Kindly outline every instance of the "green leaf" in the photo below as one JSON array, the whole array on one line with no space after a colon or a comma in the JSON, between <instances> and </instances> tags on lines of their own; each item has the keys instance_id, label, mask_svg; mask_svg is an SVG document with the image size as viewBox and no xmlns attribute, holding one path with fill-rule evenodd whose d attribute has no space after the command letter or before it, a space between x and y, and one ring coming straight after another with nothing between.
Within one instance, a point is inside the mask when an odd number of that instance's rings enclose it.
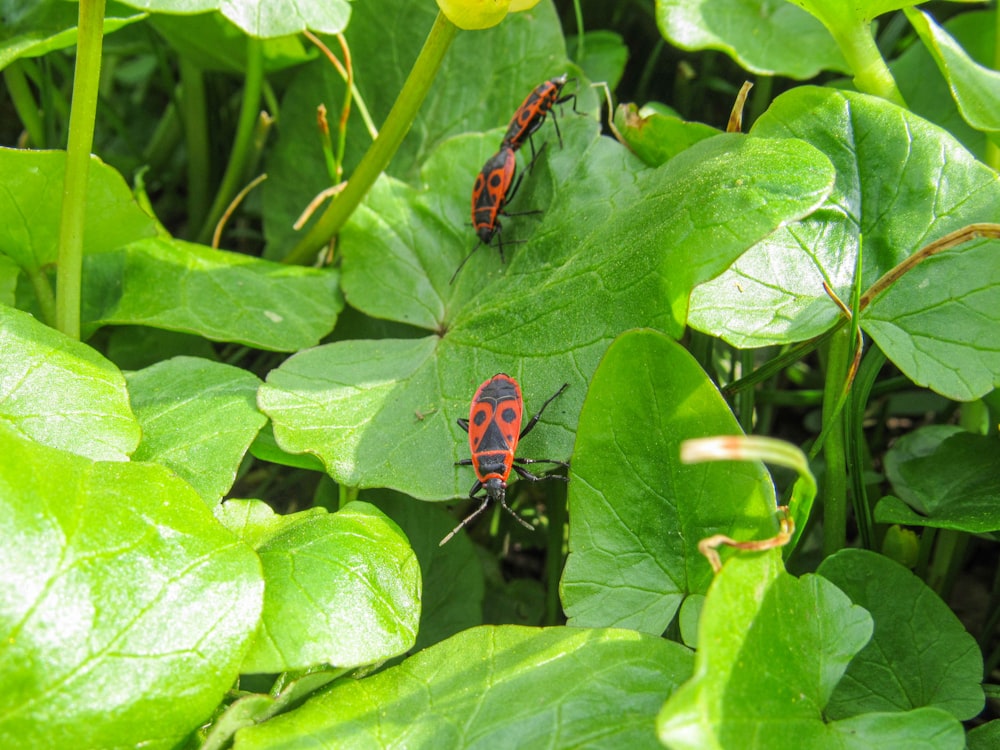
<instances>
[{"instance_id":1,"label":"green leaf","mask_svg":"<svg viewBox=\"0 0 1000 750\"><path fill-rule=\"evenodd\" d=\"M85 259L83 315L88 332L108 324L138 324L201 335L214 341L231 341L266 350L293 351L314 345L332 329L342 304L336 271L287 266L228 251L162 237L135 242L117 251Z\"/></svg>"},{"instance_id":2,"label":"green leaf","mask_svg":"<svg viewBox=\"0 0 1000 750\"><path fill-rule=\"evenodd\" d=\"M468 222L469 185L454 181L455 164L482 164L500 135L456 137L442 146L425 167L420 191L384 176L339 236L343 257L343 287L351 305L369 315L423 327L434 334L422 339L337 342L295 355L269 374L257 402L273 420L276 440L286 451L315 453L335 480L348 486L392 488L421 499L444 500L468 493L472 472L449 464L466 456L467 438L454 421L468 415L468 403L477 385L500 371L519 379L529 414L566 381L571 386L523 443L523 456L564 460L569 455L576 412L582 402L586 383L610 341L622 331L646 325L681 335L690 288L722 270L749 245L821 202L833 179L828 163L814 149L796 140L779 141L724 135L700 142L658 169L646 169L617 142L597 136L592 122L566 116L563 127L565 149L548 148L514 203L515 210L549 205L543 216L508 220L507 238L522 238L535 227L531 240L518 247L505 267L489 248L477 250L452 286L450 278L475 239ZM414 413L437 409L414 429Z\"/></svg>"},{"instance_id":3,"label":"green leaf","mask_svg":"<svg viewBox=\"0 0 1000 750\"><path fill-rule=\"evenodd\" d=\"M743 348L806 340L829 330L843 315L821 286L824 279L842 300L850 300L857 255L863 248L861 289L865 289L927 243L975 222L1000 221L1000 179L942 130L883 100L856 93L801 87L778 98L754 126L751 134L768 137L801 137L826 153L837 167L837 185L826 206L809 218L779 231L743 255L726 273L694 290L689 324ZM979 241L937 254L907 273L864 311L861 325L907 376L951 398L970 399L991 389L1000 369L1000 328L992 311L1000 308L1000 269L994 261L996 242Z\"/></svg>"},{"instance_id":4,"label":"green leaf","mask_svg":"<svg viewBox=\"0 0 1000 750\"><path fill-rule=\"evenodd\" d=\"M232 73L244 73L247 66L247 35L218 12L195 15L155 15L150 20L150 24L170 45L180 57L205 71L220 71ZM317 57L318 51L299 34L264 39L259 45L265 73L272 73L301 64Z\"/></svg>"},{"instance_id":5,"label":"green leaf","mask_svg":"<svg viewBox=\"0 0 1000 750\"><path fill-rule=\"evenodd\" d=\"M173 748L210 716L234 680L258 621L264 592L258 563L252 551L219 526L191 487L161 467L147 464L91 461L34 443L0 424L0 608L0 624L4 646L0 651L4 688L0 693L0 745L6 747Z\"/></svg>"},{"instance_id":6,"label":"green leaf","mask_svg":"<svg viewBox=\"0 0 1000 750\"><path fill-rule=\"evenodd\" d=\"M570 70L558 16L551 2L543 2L527 13L514 13L493 29L458 34L446 55L433 88L388 168L389 175L410 181L418 179L418 169L441 143L455 134L506 127L515 109L541 81ZM281 105L282 121L278 141L267 157L268 179L263 185L265 231L268 242L267 257L282 258L299 235L291 226L314 197L331 185L316 128L316 106L325 104L333 124L344 103L345 83L324 57L302 68L286 90ZM407 0L355 3L345 36L355 60L364 60L364 70L355 83L377 129L384 122L439 11L434 3ZM357 106L352 106L344 159L345 174L349 175L371 143ZM581 85L578 109L582 112L597 110L595 93L581 83L568 86ZM469 222L469 193L481 162L469 166L468 182L463 187L464 224ZM447 181L454 182L454 164Z\"/></svg>"},{"instance_id":7,"label":"green leaf","mask_svg":"<svg viewBox=\"0 0 1000 750\"><path fill-rule=\"evenodd\" d=\"M175 357L126 376L132 405L142 430L142 440L132 460L156 462L170 469L193 486L209 506L215 505L232 486L244 454L267 419L256 409L256 393L261 381L251 373L235 367L191 357Z\"/></svg>"},{"instance_id":8,"label":"green leaf","mask_svg":"<svg viewBox=\"0 0 1000 750\"><path fill-rule=\"evenodd\" d=\"M665 631L687 593L705 593L711 580L712 568L696 547L701 539L720 532L738 539L766 538L776 533L774 490L764 467L758 462L716 462L686 465L680 462L680 443L689 438L740 434L738 424L716 388L691 356L677 343L656 332L638 331L623 334L608 350L591 382L578 427L569 488L569 555L561 583L562 602L571 626L625 626L656 635Z\"/></svg>"},{"instance_id":9,"label":"green leaf","mask_svg":"<svg viewBox=\"0 0 1000 750\"><path fill-rule=\"evenodd\" d=\"M96 460L126 461L140 442L140 427L130 407L125 379L120 371L91 347L71 339L35 320L32 316L9 307L0 307L0 421L21 434L44 444Z\"/></svg>"},{"instance_id":10,"label":"green leaf","mask_svg":"<svg viewBox=\"0 0 1000 750\"><path fill-rule=\"evenodd\" d=\"M53 51L75 46L77 39L77 25L79 13L77 4L67 3L62 0L35 0L19 3L15 1L4 2L0 12L0 71L19 58L40 57ZM146 18L147 14L138 13L113 0L106 3L103 31L104 35L111 34L118 29ZM0 176L6 170L0 169Z\"/></svg>"},{"instance_id":11,"label":"green leaf","mask_svg":"<svg viewBox=\"0 0 1000 750\"><path fill-rule=\"evenodd\" d=\"M472 543L463 534L441 547L440 542L455 525L454 517L441 508L416 501L412 498L383 490L362 492L360 498L376 505L400 526L412 546L420 565L423 592L418 635L413 650L418 651L445 639L463 630L483 623L484 577L482 568Z\"/></svg>"},{"instance_id":12,"label":"green leaf","mask_svg":"<svg viewBox=\"0 0 1000 750\"><path fill-rule=\"evenodd\" d=\"M35 151L0 148L0 227L0 248L24 270L36 270L56 263L62 201L52 199L62 194L66 157L64 151ZM132 241L156 234L155 221L140 208L120 174L93 155L87 173L87 210L85 218L83 246L85 254L103 253L114 250Z\"/></svg>"},{"instance_id":13,"label":"green leaf","mask_svg":"<svg viewBox=\"0 0 1000 750\"><path fill-rule=\"evenodd\" d=\"M872 618L825 578L813 574L796 579L783 572L779 551L755 555L737 555L727 562L709 590L701 615L694 677L670 698L658 717L659 738L672 750L739 747L744 750L764 749L859 750L870 748L945 750L963 748L964 736L961 724L949 714L937 708L923 708L903 713L869 713L839 721L826 722L822 711L855 654L866 644L872 632Z\"/></svg>"},{"instance_id":14,"label":"green leaf","mask_svg":"<svg viewBox=\"0 0 1000 750\"><path fill-rule=\"evenodd\" d=\"M629 50L620 33L599 29L585 32L583 39L583 58L573 60L583 71L587 79L598 84L606 84L612 91L616 88L623 75L629 56ZM576 36L566 38L566 46L573 52L577 51L579 42Z\"/></svg>"},{"instance_id":15,"label":"green leaf","mask_svg":"<svg viewBox=\"0 0 1000 750\"><path fill-rule=\"evenodd\" d=\"M260 547L273 537L286 531L294 525L307 521L314 516L324 516L328 513L323 507L315 507L299 512L287 514L278 514L265 502L254 499L229 499L213 508L213 512L217 520L245 543L256 549Z\"/></svg>"},{"instance_id":16,"label":"green leaf","mask_svg":"<svg viewBox=\"0 0 1000 750\"><path fill-rule=\"evenodd\" d=\"M504 626L473 628L425 650L397 666L365 679L341 681L297 710L237 734L235 750L273 750L300 747L307 741L331 748L404 746L410 749L460 747L570 748L658 748L652 725L657 708L676 686L690 674L691 652L678 644L624 630L541 629Z\"/></svg>"},{"instance_id":17,"label":"green leaf","mask_svg":"<svg viewBox=\"0 0 1000 750\"><path fill-rule=\"evenodd\" d=\"M936 425L921 428L905 435L896 442L885 457L886 474L899 498L883 498L876 509L877 521L955 529L978 533L1000 530L1000 479L995 468L1000 464L1000 446L996 438L973 434L954 426Z\"/></svg>"},{"instance_id":18,"label":"green leaf","mask_svg":"<svg viewBox=\"0 0 1000 750\"><path fill-rule=\"evenodd\" d=\"M967 734L967 744L968 750L991 750L1000 744L1000 720L996 719L987 723L974 728Z\"/></svg>"},{"instance_id":19,"label":"green leaf","mask_svg":"<svg viewBox=\"0 0 1000 750\"><path fill-rule=\"evenodd\" d=\"M662 35L673 44L686 50L717 49L726 53L747 70L762 75L779 75L802 80L811 78L825 70L849 72L847 64L830 34L817 20L792 3L785 0L656 0L656 17Z\"/></svg>"},{"instance_id":20,"label":"green leaf","mask_svg":"<svg viewBox=\"0 0 1000 750\"><path fill-rule=\"evenodd\" d=\"M615 124L627 145L643 162L651 166L659 166L700 140L719 134L719 130L705 124L685 121L678 116L661 113L650 107L645 107L640 110L633 104L623 104L618 107L615 114Z\"/></svg>"},{"instance_id":21,"label":"green leaf","mask_svg":"<svg viewBox=\"0 0 1000 750\"><path fill-rule=\"evenodd\" d=\"M936 24L929 14L913 8L903 8L906 15L937 63L943 76L947 79L953 95L964 118L975 128L984 131L1000 131L1000 112L996 106L1000 98L1000 73L975 62L953 37Z\"/></svg>"},{"instance_id":22,"label":"green leaf","mask_svg":"<svg viewBox=\"0 0 1000 750\"><path fill-rule=\"evenodd\" d=\"M249 35L262 38L269 38L298 33L308 29L319 33L335 34L344 30L350 17L351 6L348 0L325 0L318 2L311 0L288 0L278 3L267 0L120 0L126 4L160 14L192 14L216 10Z\"/></svg>"},{"instance_id":23,"label":"green leaf","mask_svg":"<svg viewBox=\"0 0 1000 750\"><path fill-rule=\"evenodd\" d=\"M286 671L328 664L346 669L376 663L409 650L415 641L420 612L421 582L418 562L405 536L393 522L368 503L353 502L333 514L312 514L267 536L257 548L263 566L266 586L262 619L255 641L240 670L245 673Z\"/></svg>"},{"instance_id":24,"label":"green leaf","mask_svg":"<svg viewBox=\"0 0 1000 750\"><path fill-rule=\"evenodd\" d=\"M905 568L883 556L866 550L846 549L822 561L817 573L833 583L857 605L865 608L875 621L872 639L853 659L825 708L827 718L838 719L869 712L895 712L930 706L948 711L958 720L971 719L982 710L984 703L982 686L983 660L978 645L947 605L922 581Z\"/></svg>"},{"instance_id":25,"label":"green leaf","mask_svg":"<svg viewBox=\"0 0 1000 750\"><path fill-rule=\"evenodd\" d=\"M947 81L942 77L933 56L924 44L912 44L888 64L899 89L912 112L942 127L981 160L985 161L987 140L983 132L973 129L960 113ZM949 19L944 26L950 36L978 63L988 65L993 61L996 18L995 11L964 11Z\"/></svg>"}]
</instances>

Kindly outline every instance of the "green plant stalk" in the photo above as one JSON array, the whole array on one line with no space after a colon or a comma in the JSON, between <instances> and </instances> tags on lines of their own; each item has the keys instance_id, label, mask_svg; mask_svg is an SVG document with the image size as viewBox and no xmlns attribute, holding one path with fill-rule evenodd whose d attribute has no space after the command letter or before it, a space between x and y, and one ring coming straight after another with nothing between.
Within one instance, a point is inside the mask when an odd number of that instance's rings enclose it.
<instances>
[{"instance_id":1,"label":"green plant stalk","mask_svg":"<svg viewBox=\"0 0 1000 750\"><path fill-rule=\"evenodd\" d=\"M301 238L284 259L285 263L307 264L313 261L318 252L337 234L360 203L376 179L388 165L411 126L434 80L446 53L457 32L457 28L440 11L425 43L377 138L362 158L343 191L334 199L311 229Z\"/></svg>"},{"instance_id":2,"label":"green plant stalk","mask_svg":"<svg viewBox=\"0 0 1000 750\"><path fill-rule=\"evenodd\" d=\"M188 161L187 172L187 208L188 234L193 236L195 229L201 225L206 215L209 197L210 153L205 86L202 70L181 56L179 63L180 85L179 109L181 117Z\"/></svg>"},{"instance_id":3,"label":"green plant stalk","mask_svg":"<svg viewBox=\"0 0 1000 750\"><path fill-rule=\"evenodd\" d=\"M884 353L877 347L872 347L862 361L851 393L849 407L847 411L848 427L847 439L851 461L850 473L853 505L855 516L863 546L867 549L875 549L875 533L872 509L868 498L864 475L865 445L865 437L863 427L864 416L869 398L877 377L886 361Z\"/></svg>"},{"instance_id":4,"label":"green plant stalk","mask_svg":"<svg viewBox=\"0 0 1000 750\"><path fill-rule=\"evenodd\" d=\"M575 61L578 65L582 63L585 53L585 40L584 42L585 30L582 10L580 0L573 0L574 11L577 28L576 50Z\"/></svg>"},{"instance_id":5,"label":"green plant stalk","mask_svg":"<svg viewBox=\"0 0 1000 750\"><path fill-rule=\"evenodd\" d=\"M44 148L45 144L44 135L44 125L38 110L38 105L27 82L23 67L20 61L15 61L3 70L4 81L17 114L27 132L29 143L37 148Z\"/></svg>"},{"instance_id":6,"label":"green plant stalk","mask_svg":"<svg viewBox=\"0 0 1000 750\"><path fill-rule=\"evenodd\" d=\"M908 107L889 69L879 51L870 28L870 24L828 27L846 60L854 73L853 81L859 91L881 97L903 107Z\"/></svg>"},{"instance_id":7,"label":"green plant stalk","mask_svg":"<svg viewBox=\"0 0 1000 750\"><path fill-rule=\"evenodd\" d=\"M232 150L220 185L214 200L197 236L198 243L206 244L210 241L217 223L240 188L240 183L244 179L246 168L254 156L253 142L260 108L263 77L263 63L262 40L252 37L247 37L247 63L245 76L243 97Z\"/></svg>"},{"instance_id":8,"label":"green plant stalk","mask_svg":"<svg viewBox=\"0 0 1000 750\"><path fill-rule=\"evenodd\" d=\"M1000 141L995 134L986 133L985 163L994 169L1000 171ZM993 32L994 46L994 50L992 70L1000 70L1000 9L995 8L996 12L994 13L995 23L995 27Z\"/></svg>"},{"instance_id":9,"label":"green plant stalk","mask_svg":"<svg viewBox=\"0 0 1000 750\"><path fill-rule=\"evenodd\" d=\"M738 418L743 432L748 435L752 433L756 391L750 387L739 392L737 396L738 412ZM741 373L752 372L754 361L753 350L742 350L740 353Z\"/></svg>"},{"instance_id":10,"label":"green plant stalk","mask_svg":"<svg viewBox=\"0 0 1000 750\"><path fill-rule=\"evenodd\" d=\"M823 415L824 430L827 434L823 449L826 462L823 499L824 516L823 545L824 556L829 556L846 546L847 502L847 475L845 429L845 416L843 410L838 410L838 402L849 367L852 341L849 328L845 327L838 330L831 338L827 349Z\"/></svg>"},{"instance_id":11,"label":"green plant stalk","mask_svg":"<svg viewBox=\"0 0 1000 750\"><path fill-rule=\"evenodd\" d=\"M55 327L56 323L56 301L51 284L45 272L33 264L32 267L23 269L31 284L45 323L50 326Z\"/></svg>"},{"instance_id":12,"label":"green plant stalk","mask_svg":"<svg viewBox=\"0 0 1000 750\"><path fill-rule=\"evenodd\" d=\"M100 74L103 34L104 0L81 0L79 6L77 56L75 68L59 232L56 301L56 325L61 332L74 339L80 339L81 300L84 229L86 213L88 172L93 141Z\"/></svg>"}]
</instances>

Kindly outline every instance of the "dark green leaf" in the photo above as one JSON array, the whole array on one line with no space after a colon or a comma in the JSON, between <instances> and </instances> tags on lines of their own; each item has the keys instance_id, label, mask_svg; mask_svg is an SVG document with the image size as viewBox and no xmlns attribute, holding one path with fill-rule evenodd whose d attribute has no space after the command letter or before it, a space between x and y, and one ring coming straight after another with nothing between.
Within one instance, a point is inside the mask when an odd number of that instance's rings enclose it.
<instances>
[{"instance_id":1,"label":"dark green leaf","mask_svg":"<svg viewBox=\"0 0 1000 750\"><path fill-rule=\"evenodd\" d=\"M369 665L405 652L414 645L420 613L421 585L419 565L405 535L390 519L368 503L354 502L332 514L310 514L267 534L257 549L263 566L266 585L263 614L257 637L240 671L273 673L325 664L345 668Z\"/></svg>"},{"instance_id":2,"label":"dark green leaf","mask_svg":"<svg viewBox=\"0 0 1000 750\"><path fill-rule=\"evenodd\" d=\"M314 345L332 329L342 304L336 271L282 265L244 255L163 237L133 243L120 250L90 257L85 264L83 316L89 331L108 324L138 324L196 334L215 341L231 341L273 351L292 351Z\"/></svg>"},{"instance_id":3,"label":"dark green leaf","mask_svg":"<svg viewBox=\"0 0 1000 750\"><path fill-rule=\"evenodd\" d=\"M131 402L142 430L142 440L132 460L155 462L165 466L190 483L210 506L215 505L232 486L244 454L267 418L256 409L256 392L261 382L250 372L231 366L190 357L176 357L127 376Z\"/></svg>"},{"instance_id":4,"label":"dark green leaf","mask_svg":"<svg viewBox=\"0 0 1000 750\"><path fill-rule=\"evenodd\" d=\"M628 631L504 626L473 628L425 650L397 666L365 679L343 681L294 712L237 733L236 750L273 750L302 747L307 741L331 748L404 747L411 750L449 748L636 748L658 748L652 725L658 706L690 672L691 652L678 644Z\"/></svg>"},{"instance_id":5,"label":"dark green leaf","mask_svg":"<svg viewBox=\"0 0 1000 750\"><path fill-rule=\"evenodd\" d=\"M718 49L728 54L744 68L758 74L785 76L798 79L812 78L823 70L850 71L831 34L820 23L795 4L781 0L656 0L657 23L665 38L683 49Z\"/></svg>"},{"instance_id":6,"label":"dark green leaf","mask_svg":"<svg viewBox=\"0 0 1000 750\"><path fill-rule=\"evenodd\" d=\"M939 425L921 428L900 438L887 453L885 461L886 475L905 505L895 498L884 498L876 508L878 521L957 529L978 533L1000 530L1000 477L996 471L1000 461L1000 444L996 438L973 434L956 427Z\"/></svg>"},{"instance_id":7,"label":"dark green leaf","mask_svg":"<svg viewBox=\"0 0 1000 750\"><path fill-rule=\"evenodd\" d=\"M721 131L701 123L687 122L677 116L660 113L650 108L637 109L634 104L619 105L615 115L615 123L627 146L644 162L651 166L659 166L677 154L699 141L717 134Z\"/></svg>"},{"instance_id":8,"label":"dark green leaf","mask_svg":"<svg viewBox=\"0 0 1000 750\"><path fill-rule=\"evenodd\" d=\"M587 79L597 84L606 84L612 91L616 88L623 75L629 56L629 51L620 34L606 30L599 29L585 32L583 39L583 58L573 60L583 71ZM565 43L573 55L578 51L578 37L568 37Z\"/></svg>"},{"instance_id":9,"label":"dark green leaf","mask_svg":"<svg viewBox=\"0 0 1000 750\"><path fill-rule=\"evenodd\" d=\"M38 442L96 460L126 461L139 444L140 427L130 407L125 379L120 371L91 347L73 340L35 320L32 316L9 307L0 306L0 415L0 421Z\"/></svg>"},{"instance_id":10,"label":"dark green leaf","mask_svg":"<svg viewBox=\"0 0 1000 750\"><path fill-rule=\"evenodd\" d=\"M929 706L946 710L959 720L971 719L982 710L984 702L982 687L983 660L976 642L945 603L915 575L884 556L863 550L846 549L824 560L817 572L835 584L856 604L868 610L875 622L872 640L853 659L825 709L828 718L839 719L869 712L894 712Z\"/></svg>"},{"instance_id":11,"label":"dark green leaf","mask_svg":"<svg viewBox=\"0 0 1000 750\"><path fill-rule=\"evenodd\" d=\"M208 718L232 684L258 622L264 591L258 561L250 549L217 524L195 491L164 468L148 464L91 461L29 441L0 424L0 622L4 647L0 652L4 688L0 693L0 745L7 747L57 748L172 748Z\"/></svg>"},{"instance_id":12,"label":"dark green leaf","mask_svg":"<svg viewBox=\"0 0 1000 750\"><path fill-rule=\"evenodd\" d=\"M741 462L680 463L680 442L690 438L740 434L738 424L716 388L693 359L680 345L660 333L641 331L623 334L609 349L592 380L580 418L569 487L569 556L561 583L563 605L571 625L628 627L653 634L664 632L687 593L705 593L712 575L708 561L696 550L699 540L720 532L738 539L766 538L776 533L774 489L762 464Z\"/></svg>"}]
</instances>

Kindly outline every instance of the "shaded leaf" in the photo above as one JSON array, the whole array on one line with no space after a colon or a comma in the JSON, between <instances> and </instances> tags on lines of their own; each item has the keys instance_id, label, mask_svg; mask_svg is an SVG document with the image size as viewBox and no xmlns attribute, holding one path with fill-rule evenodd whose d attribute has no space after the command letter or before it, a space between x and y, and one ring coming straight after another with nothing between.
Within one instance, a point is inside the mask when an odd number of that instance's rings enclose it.
<instances>
[{"instance_id":1,"label":"shaded leaf","mask_svg":"<svg viewBox=\"0 0 1000 750\"><path fill-rule=\"evenodd\" d=\"M667 695L690 674L691 652L678 644L628 631L504 626L473 628L421 652L401 664L365 679L341 681L297 710L237 734L235 750L256 750L301 747L306 740L332 748L369 748L406 745L410 749L454 747L471 748L508 747L525 748L658 748L653 731L654 713Z\"/></svg>"},{"instance_id":2,"label":"shaded leaf","mask_svg":"<svg viewBox=\"0 0 1000 750\"><path fill-rule=\"evenodd\" d=\"M273 673L328 664L346 669L376 663L404 652L414 645L420 612L421 582L418 563L405 536L393 522L368 503L353 502L333 514L310 514L264 537L257 549L264 571L266 586L261 624L254 643L240 671Z\"/></svg>"},{"instance_id":3,"label":"shaded leaf","mask_svg":"<svg viewBox=\"0 0 1000 750\"><path fill-rule=\"evenodd\" d=\"M142 430L142 440L132 460L155 462L167 467L189 482L210 506L216 504L232 486L244 455L266 419L256 408L256 393L261 381L250 372L231 366L191 357L175 357L126 376L132 405Z\"/></svg>"},{"instance_id":4,"label":"shaded leaf","mask_svg":"<svg viewBox=\"0 0 1000 750\"><path fill-rule=\"evenodd\" d=\"M91 347L71 339L35 320L32 316L9 307L0 307L0 420L20 434L44 444L96 460L126 461L140 442L140 427L131 409L125 379L120 371Z\"/></svg>"},{"instance_id":5,"label":"shaded leaf","mask_svg":"<svg viewBox=\"0 0 1000 750\"><path fill-rule=\"evenodd\" d=\"M974 434L953 426L937 425L918 429L901 437L885 456L886 474L899 498L884 497L875 509L878 521L955 529L978 533L1000 530L1000 481L996 469L1000 462L1000 444L995 438Z\"/></svg>"},{"instance_id":6,"label":"shaded leaf","mask_svg":"<svg viewBox=\"0 0 1000 750\"><path fill-rule=\"evenodd\" d=\"M107 324L138 324L196 334L215 341L230 341L275 351L292 351L314 345L332 329L343 303L339 292L337 272L278 264L238 253L215 250L205 246L162 237L133 243L124 248L85 259L83 319L89 332Z\"/></svg>"},{"instance_id":7,"label":"shaded leaf","mask_svg":"<svg viewBox=\"0 0 1000 750\"><path fill-rule=\"evenodd\" d=\"M720 532L739 539L767 538L776 532L774 489L761 463L727 462L684 464L680 461L680 442L690 438L740 434L738 424L718 391L692 357L679 344L659 333L637 330L623 335L611 345L592 379L578 427L569 488L569 555L560 585L563 606L572 626L625 626L656 635L666 630L686 594L706 592L712 577L711 568L696 546L701 539Z\"/></svg>"},{"instance_id":8,"label":"shaded leaf","mask_svg":"<svg viewBox=\"0 0 1000 750\"><path fill-rule=\"evenodd\" d=\"M878 711L892 712L930 706L946 710L959 720L971 719L982 710L984 703L982 686L983 660L978 645L947 605L922 581L905 568L883 556L866 550L846 549L824 560L816 572L832 582L872 616L874 623L872 639L853 659L825 708L826 717L837 719Z\"/></svg>"},{"instance_id":9,"label":"shaded leaf","mask_svg":"<svg viewBox=\"0 0 1000 750\"><path fill-rule=\"evenodd\" d=\"M0 658L5 687L0 693L0 744L6 747L172 748L208 718L232 684L257 624L264 592L259 565L251 550L214 522L203 501L186 484L161 467L149 464L93 462L26 440L0 424L0 612L4 646Z\"/></svg>"},{"instance_id":10,"label":"shaded leaf","mask_svg":"<svg viewBox=\"0 0 1000 750\"><path fill-rule=\"evenodd\" d=\"M645 107L640 110L633 104L623 104L618 107L615 113L615 123L627 146L645 163L651 166L659 166L698 141L719 134L719 130L706 124L685 121L678 116L657 111L657 108Z\"/></svg>"},{"instance_id":11,"label":"shaded leaf","mask_svg":"<svg viewBox=\"0 0 1000 750\"><path fill-rule=\"evenodd\" d=\"M829 32L817 21L796 4L780 0L659 0L656 4L657 23L663 36L676 46L689 50L718 49L728 54L741 66L754 73L808 80L824 70L849 72L848 66Z\"/></svg>"}]
</instances>

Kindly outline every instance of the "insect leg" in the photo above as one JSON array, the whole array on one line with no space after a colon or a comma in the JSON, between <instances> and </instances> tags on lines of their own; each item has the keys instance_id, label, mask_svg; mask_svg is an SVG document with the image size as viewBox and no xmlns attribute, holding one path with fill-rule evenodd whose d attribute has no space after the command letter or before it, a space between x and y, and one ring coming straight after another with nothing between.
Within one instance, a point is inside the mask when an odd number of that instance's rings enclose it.
<instances>
[{"instance_id":1,"label":"insect leg","mask_svg":"<svg viewBox=\"0 0 1000 750\"><path fill-rule=\"evenodd\" d=\"M442 546L448 542L452 537L485 509L489 502L489 496L487 495L483 500L480 506L476 510L466 517L448 534L443 538L438 546ZM478 487L481 488L481 484L477 482Z\"/></svg>"},{"instance_id":2,"label":"insect leg","mask_svg":"<svg viewBox=\"0 0 1000 750\"><path fill-rule=\"evenodd\" d=\"M568 387L569 383L564 383L562 387L545 402L522 430L519 436L519 439L523 438L537 423L544 410L551 402L565 391Z\"/></svg>"}]
</instances>

